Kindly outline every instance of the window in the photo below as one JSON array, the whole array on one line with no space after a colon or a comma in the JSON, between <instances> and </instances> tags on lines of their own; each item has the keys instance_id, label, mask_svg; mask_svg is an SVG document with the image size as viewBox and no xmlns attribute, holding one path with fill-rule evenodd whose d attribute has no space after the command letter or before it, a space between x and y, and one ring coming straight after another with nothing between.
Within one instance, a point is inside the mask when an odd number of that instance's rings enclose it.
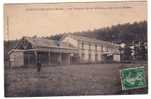
<instances>
[{"instance_id":1,"label":"window","mask_svg":"<svg viewBox=\"0 0 151 99\"><path fill-rule=\"evenodd\" d=\"M103 51L103 45L101 45L101 51Z\"/></svg>"},{"instance_id":2,"label":"window","mask_svg":"<svg viewBox=\"0 0 151 99\"><path fill-rule=\"evenodd\" d=\"M85 55L83 52L81 56L82 58L83 60L85 56Z\"/></svg>"},{"instance_id":3,"label":"window","mask_svg":"<svg viewBox=\"0 0 151 99\"><path fill-rule=\"evenodd\" d=\"M89 50L91 50L91 44L89 44Z\"/></svg>"},{"instance_id":4,"label":"window","mask_svg":"<svg viewBox=\"0 0 151 99\"><path fill-rule=\"evenodd\" d=\"M89 53L89 62L91 59L91 53Z\"/></svg>"},{"instance_id":5,"label":"window","mask_svg":"<svg viewBox=\"0 0 151 99\"><path fill-rule=\"evenodd\" d=\"M82 42L81 47L83 50L84 48L84 42Z\"/></svg>"},{"instance_id":6,"label":"window","mask_svg":"<svg viewBox=\"0 0 151 99\"><path fill-rule=\"evenodd\" d=\"M78 40L78 48L80 48L80 40Z\"/></svg>"},{"instance_id":7,"label":"window","mask_svg":"<svg viewBox=\"0 0 151 99\"><path fill-rule=\"evenodd\" d=\"M106 51L109 52L109 48L107 46Z\"/></svg>"},{"instance_id":8,"label":"window","mask_svg":"<svg viewBox=\"0 0 151 99\"><path fill-rule=\"evenodd\" d=\"M98 54L95 54L95 60L97 63L98 59Z\"/></svg>"},{"instance_id":9,"label":"window","mask_svg":"<svg viewBox=\"0 0 151 99\"><path fill-rule=\"evenodd\" d=\"M97 45L95 45L95 49L97 52Z\"/></svg>"},{"instance_id":10,"label":"window","mask_svg":"<svg viewBox=\"0 0 151 99\"><path fill-rule=\"evenodd\" d=\"M103 51L107 52L105 51L107 51L107 47L103 47Z\"/></svg>"}]
</instances>

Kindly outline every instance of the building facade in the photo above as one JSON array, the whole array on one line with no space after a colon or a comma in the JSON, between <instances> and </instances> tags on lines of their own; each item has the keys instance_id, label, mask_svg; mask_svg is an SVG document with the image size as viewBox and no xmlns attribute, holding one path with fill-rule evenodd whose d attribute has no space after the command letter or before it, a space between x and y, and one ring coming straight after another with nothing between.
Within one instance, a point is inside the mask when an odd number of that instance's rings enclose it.
<instances>
[{"instance_id":1,"label":"building facade","mask_svg":"<svg viewBox=\"0 0 151 99\"><path fill-rule=\"evenodd\" d=\"M15 48L10 51L9 51L10 65L13 66L22 66L33 65L39 62L43 65L52 65L65 64L84 63L97 63L108 60L117 61L119 62L120 60L119 49L118 51L119 45L108 42L95 39L88 38L86 37L68 34L69 35L64 35L59 41L42 38L32 37L23 37L18 43Z\"/></svg>"},{"instance_id":2,"label":"building facade","mask_svg":"<svg viewBox=\"0 0 151 99\"><path fill-rule=\"evenodd\" d=\"M38 63L38 62L42 64L43 65L47 65L70 64L72 60L73 59L77 59L75 54L78 54L77 49L68 44L67 43L53 40L46 39L42 38L38 38L34 37L33 38L29 37L23 37L18 43L14 49L10 50L8 54L9 54L9 58L10 64L11 67L22 66L32 66ZM72 53L72 58L71 56Z\"/></svg>"},{"instance_id":3,"label":"building facade","mask_svg":"<svg viewBox=\"0 0 151 99\"><path fill-rule=\"evenodd\" d=\"M86 37L75 35L66 35L68 36L64 36L61 40L61 42L64 42L69 43L76 48L77 48L78 52L78 57L79 55L80 61L78 62L83 63L97 63L108 60L111 60L119 62L120 60L119 46L120 45L116 44L110 42L104 41L99 40Z\"/></svg>"}]
</instances>

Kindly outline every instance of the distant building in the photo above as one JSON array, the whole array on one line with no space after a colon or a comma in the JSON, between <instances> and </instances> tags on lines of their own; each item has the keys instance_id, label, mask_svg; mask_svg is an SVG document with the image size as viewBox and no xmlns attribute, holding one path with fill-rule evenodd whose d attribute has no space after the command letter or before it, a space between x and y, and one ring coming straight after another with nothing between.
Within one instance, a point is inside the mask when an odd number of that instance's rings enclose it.
<instances>
[{"instance_id":1,"label":"distant building","mask_svg":"<svg viewBox=\"0 0 151 99\"><path fill-rule=\"evenodd\" d=\"M10 65L13 66L23 66L36 64L39 61L41 64L46 65L65 64L84 63L96 63L107 60L120 61L120 57L118 47L119 49L119 45L108 42L95 39L74 35L67 34L69 35L64 35L59 41L42 38L32 37L23 37L18 43L15 48L9 51Z\"/></svg>"},{"instance_id":2,"label":"distant building","mask_svg":"<svg viewBox=\"0 0 151 99\"><path fill-rule=\"evenodd\" d=\"M107 58L111 57L111 60L120 62L119 47L120 45L105 41L103 41L82 36L74 35L67 34L69 35L64 35L60 41L63 42L68 43L76 48L77 48L78 52L79 60L80 63L96 63L108 60L110 60Z\"/></svg>"}]
</instances>

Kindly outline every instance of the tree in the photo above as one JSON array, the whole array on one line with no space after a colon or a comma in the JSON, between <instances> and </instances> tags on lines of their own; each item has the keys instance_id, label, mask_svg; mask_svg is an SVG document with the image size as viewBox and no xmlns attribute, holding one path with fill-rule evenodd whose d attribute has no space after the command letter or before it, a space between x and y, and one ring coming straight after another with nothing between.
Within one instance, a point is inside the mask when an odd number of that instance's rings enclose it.
<instances>
[{"instance_id":1,"label":"tree","mask_svg":"<svg viewBox=\"0 0 151 99\"><path fill-rule=\"evenodd\" d=\"M124 51L123 56L125 61L129 61L132 60L132 56L131 55L132 51L128 45L126 45L124 49Z\"/></svg>"}]
</instances>

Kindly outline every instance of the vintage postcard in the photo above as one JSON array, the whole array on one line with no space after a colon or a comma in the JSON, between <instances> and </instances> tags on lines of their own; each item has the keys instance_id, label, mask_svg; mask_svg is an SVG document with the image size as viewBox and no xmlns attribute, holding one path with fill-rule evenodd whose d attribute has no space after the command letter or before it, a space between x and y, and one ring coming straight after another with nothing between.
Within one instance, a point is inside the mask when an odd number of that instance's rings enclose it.
<instances>
[{"instance_id":1,"label":"vintage postcard","mask_svg":"<svg viewBox=\"0 0 151 99\"><path fill-rule=\"evenodd\" d=\"M72 3L74 2L62 3L10 3L4 4L4 33L5 37L4 42L4 60L5 96L8 97L53 96L66 96L89 95L112 95L135 94L148 94L148 64L147 53L148 49L147 42L147 1L103 1L101 2L84 2Z\"/></svg>"}]
</instances>

